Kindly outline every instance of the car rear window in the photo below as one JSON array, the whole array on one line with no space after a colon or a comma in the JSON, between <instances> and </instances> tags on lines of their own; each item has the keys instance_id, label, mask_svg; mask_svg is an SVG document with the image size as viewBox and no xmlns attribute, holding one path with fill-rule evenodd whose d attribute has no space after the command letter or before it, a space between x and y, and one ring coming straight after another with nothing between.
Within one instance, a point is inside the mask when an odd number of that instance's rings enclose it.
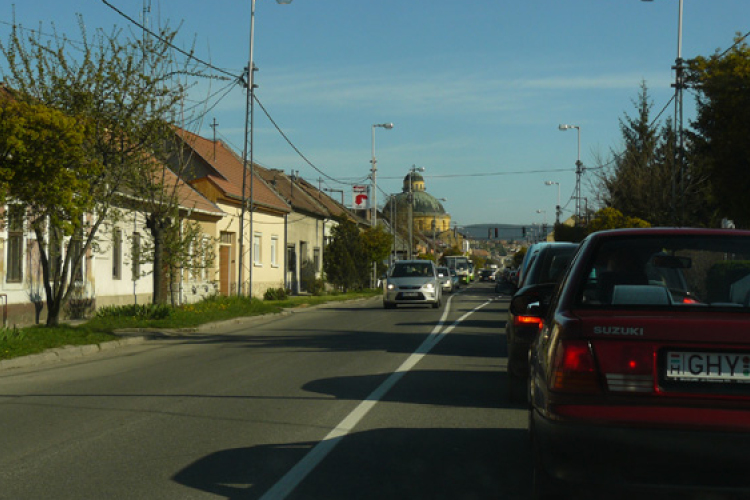
<instances>
[{"instance_id":1,"label":"car rear window","mask_svg":"<svg viewBox=\"0 0 750 500\"><path fill-rule=\"evenodd\" d=\"M674 235L670 236L628 237L612 238L604 241L591 253L577 296L577 305L597 307L641 306L650 307L689 307L746 309L750 307L750 237Z\"/></svg>"}]
</instances>

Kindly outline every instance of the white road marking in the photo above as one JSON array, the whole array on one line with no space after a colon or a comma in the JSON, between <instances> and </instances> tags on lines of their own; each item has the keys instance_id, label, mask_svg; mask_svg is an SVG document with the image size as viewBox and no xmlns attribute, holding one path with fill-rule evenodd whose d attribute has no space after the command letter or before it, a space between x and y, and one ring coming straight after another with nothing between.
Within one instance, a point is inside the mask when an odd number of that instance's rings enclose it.
<instances>
[{"instance_id":1,"label":"white road marking","mask_svg":"<svg viewBox=\"0 0 750 500\"><path fill-rule=\"evenodd\" d=\"M459 318L451 325L440 332L445 323L450 307L453 296L451 296L446 303L445 309L438 323L422 344L377 388L348 415L299 462L259 499L262 500L283 500L300 484L309 473L313 471L346 435L353 431L355 427L366 415L406 373L410 371L441 339L472 314L492 302L488 301L476 307Z\"/></svg>"}]
</instances>

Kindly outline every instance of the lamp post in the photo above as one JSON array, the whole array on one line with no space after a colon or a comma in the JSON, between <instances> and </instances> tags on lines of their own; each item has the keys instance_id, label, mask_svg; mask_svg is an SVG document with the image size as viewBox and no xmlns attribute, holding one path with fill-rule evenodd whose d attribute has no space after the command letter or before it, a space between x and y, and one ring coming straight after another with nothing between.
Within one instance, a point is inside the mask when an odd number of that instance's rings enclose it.
<instances>
[{"instance_id":1,"label":"lamp post","mask_svg":"<svg viewBox=\"0 0 750 500\"><path fill-rule=\"evenodd\" d=\"M580 126L577 125L559 124L559 130L564 131L571 129L577 129L577 140L578 148L576 167L576 185L575 189L576 207L576 225L581 226L581 178L583 171L582 164L580 160Z\"/></svg>"},{"instance_id":2,"label":"lamp post","mask_svg":"<svg viewBox=\"0 0 750 500\"><path fill-rule=\"evenodd\" d=\"M543 223L546 227L546 210L538 209L537 208L536 213L541 214L543 214Z\"/></svg>"},{"instance_id":3,"label":"lamp post","mask_svg":"<svg viewBox=\"0 0 750 500\"><path fill-rule=\"evenodd\" d=\"M408 176L408 206L409 230L408 253L408 257L410 261L413 257L413 201L412 178L413 174L418 171L422 172L426 169L423 167L416 167L416 165L413 165L410 170Z\"/></svg>"},{"instance_id":4,"label":"lamp post","mask_svg":"<svg viewBox=\"0 0 750 500\"><path fill-rule=\"evenodd\" d=\"M545 181L545 185L551 186L552 185L557 185L557 195L556 216L556 224L560 223L561 210L560 187L560 183L555 181Z\"/></svg>"},{"instance_id":5,"label":"lamp post","mask_svg":"<svg viewBox=\"0 0 750 500\"><path fill-rule=\"evenodd\" d=\"M383 123L381 124L373 124L371 128L372 136L371 147L372 145L371 168L372 196L371 205L372 212L371 217L371 224L373 228L376 226L377 220L377 212L376 193L377 189L376 178L377 168L376 166L377 162L375 154L375 128L383 128L389 130L394 128L393 123Z\"/></svg>"},{"instance_id":6,"label":"lamp post","mask_svg":"<svg viewBox=\"0 0 750 500\"><path fill-rule=\"evenodd\" d=\"M678 9L678 27L677 54L673 68L675 71L675 83L671 85L675 90L675 132L677 139L677 150L675 154L675 165L672 176L672 204L673 216L676 223L684 223L685 199L685 173L683 111L683 90L686 86L684 80L684 61L682 57L682 38L683 0L679 0ZM678 217L677 198L677 169L679 165L680 176L680 212ZM654 0L643 0L642 1L649 2Z\"/></svg>"},{"instance_id":7,"label":"lamp post","mask_svg":"<svg viewBox=\"0 0 750 500\"><path fill-rule=\"evenodd\" d=\"M246 70L246 108L245 131L245 143L243 153L242 191L241 195L242 201L239 226L239 246L237 295L241 295L244 278L244 219L247 208L246 189L248 162L248 148L249 146L250 164L250 226L249 230L252 241L254 199L253 195L254 181L253 150L253 115L254 93L255 86L254 81L254 73L256 69L253 62L254 48L255 0L251 0L251 8L248 64ZM252 287L252 265L249 265L248 291L251 295ZM279 4L290 4L293 0L275 0Z\"/></svg>"}]
</instances>

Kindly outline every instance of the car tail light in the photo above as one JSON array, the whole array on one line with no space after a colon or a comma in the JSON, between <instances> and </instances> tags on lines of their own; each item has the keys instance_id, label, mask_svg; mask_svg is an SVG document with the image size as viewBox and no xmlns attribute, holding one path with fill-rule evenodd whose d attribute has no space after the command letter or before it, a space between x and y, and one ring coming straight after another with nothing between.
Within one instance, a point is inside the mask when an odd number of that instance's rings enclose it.
<instances>
[{"instance_id":1,"label":"car tail light","mask_svg":"<svg viewBox=\"0 0 750 500\"><path fill-rule=\"evenodd\" d=\"M514 316L513 320L515 326L526 326L537 325L537 327L541 329L543 321L542 318L534 316Z\"/></svg>"},{"instance_id":2,"label":"car tail light","mask_svg":"<svg viewBox=\"0 0 750 500\"><path fill-rule=\"evenodd\" d=\"M587 341L573 340L564 340L559 343L555 352L552 373L551 389L556 391L573 392L598 393L601 389L598 372L593 354Z\"/></svg>"},{"instance_id":3,"label":"car tail light","mask_svg":"<svg viewBox=\"0 0 750 500\"><path fill-rule=\"evenodd\" d=\"M600 367L605 376L609 390L615 392L638 392L649 393L654 390L655 348L650 342L631 342L609 341L595 343L595 349Z\"/></svg>"}]
</instances>

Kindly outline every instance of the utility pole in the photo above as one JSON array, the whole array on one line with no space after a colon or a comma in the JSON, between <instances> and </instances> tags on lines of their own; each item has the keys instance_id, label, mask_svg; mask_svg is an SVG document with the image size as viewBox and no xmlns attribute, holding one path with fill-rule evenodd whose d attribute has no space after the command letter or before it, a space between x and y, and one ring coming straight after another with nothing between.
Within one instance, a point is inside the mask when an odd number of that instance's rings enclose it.
<instances>
[{"instance_id":1,"label":"utility pole","mask_svg":"<svg viewBox=\"0 0 750 500\"><path fill-rule=\"evenodd\" d=\"M218 126L218 124L215 117L214 117L212 122L209 126L213 129L213 159L216 160L216 129Z\"/></svg>"}]
</instances>

